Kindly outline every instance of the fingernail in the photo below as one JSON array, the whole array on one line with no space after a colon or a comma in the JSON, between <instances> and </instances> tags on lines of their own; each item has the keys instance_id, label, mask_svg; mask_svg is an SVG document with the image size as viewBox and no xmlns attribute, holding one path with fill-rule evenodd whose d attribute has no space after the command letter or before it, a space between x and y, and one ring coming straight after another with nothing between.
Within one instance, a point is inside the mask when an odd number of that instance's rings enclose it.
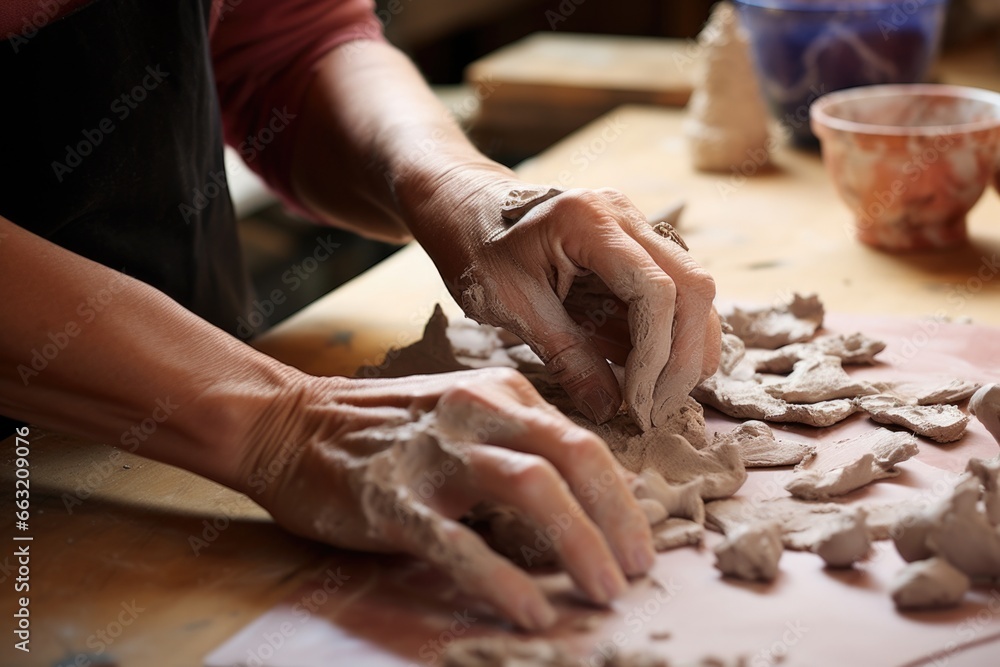
<instances>
[{"instance_id":1,"label":"fingernail","mask_svg":"<svg viewBox=\"0 0 1000 667\"><path fill-rule=\"evenodd\" d=\"M604 598L600 602L609 602L623 594L628 585L620 571L615 565L609 565L602 570L599 576L599 585Z\"/></svg>"},{"instance_id":2,"label":"fingernail","mask_svg":"<svg viewBox=\"0 0 1000 667\"><path fill-rule=\"evenodd\" d=\"M523 624L527 629L536 630L543 630L549 627L555 623L557 616L555 609L546 601L544 600L529 600L525 602L522 616L523 620Z\"/></svg>"},{"instance_id":3,"label":"fingernail","mask_svg":"<svg viewBox=\"0 0 1000 667\"><path fill-rule=\"evenodd\" d=\"M629 574L634 576L647 573L655 563L655 553L650 545L644 540L643 546L637 546L632 550L630 560Z\"/></svg>"},{"instance_id":4,"label":"fingernail","mask_svg":"<svg viewBox=\"0 0 1000 667\"><path fill-rule=\"evenodd\" d=\"M588 418L597 423L602 423L614 417L618 410L621 404L615 404L614 398L602 387L596 387L583 396L583 402Z\"/></svg>"}]
</instances>

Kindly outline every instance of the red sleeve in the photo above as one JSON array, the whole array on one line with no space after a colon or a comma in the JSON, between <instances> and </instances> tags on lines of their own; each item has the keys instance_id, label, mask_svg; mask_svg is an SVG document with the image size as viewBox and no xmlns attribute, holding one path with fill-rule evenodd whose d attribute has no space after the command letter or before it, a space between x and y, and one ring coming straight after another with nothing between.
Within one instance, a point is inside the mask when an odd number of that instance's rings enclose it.
<instances>
[{"instance_id":1,"label":"red sleeve","mask_svg":"<svg viewBox=\"0 0 1000 667\"><path fill-rule=\"evenodd\" d=\"M374 14L373 0L214 0L212 15L211 50L226 142L238 150L245 162L297 212L313 217L296 200L290 180L292 151L306 92L320 60L333 48L352 40L383 40L381 25Z\"/></svg>"}]
</instances>

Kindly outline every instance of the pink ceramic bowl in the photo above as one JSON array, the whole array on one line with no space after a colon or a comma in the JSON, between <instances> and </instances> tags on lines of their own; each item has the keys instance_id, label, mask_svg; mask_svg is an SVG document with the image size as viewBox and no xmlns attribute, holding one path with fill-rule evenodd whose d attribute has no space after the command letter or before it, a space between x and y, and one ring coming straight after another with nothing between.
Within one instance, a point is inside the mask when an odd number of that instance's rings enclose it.
<instances>
[{"instance_id":1,"label":"pink ceramic bowl","mask_svg":"<svg viewBox=\"0 0 1000 667\"><path fill-rule=\"evenodd\" d=\"M967 241L965 217L995 173L1000 153L1000 94L975 88L943 85L905 84L852 88L820 97L811 107L811 126L821 142L824 163L842 199L854 212L858 239L866 244L893 251L951 247Z\"/></svg>"}]
</instances>

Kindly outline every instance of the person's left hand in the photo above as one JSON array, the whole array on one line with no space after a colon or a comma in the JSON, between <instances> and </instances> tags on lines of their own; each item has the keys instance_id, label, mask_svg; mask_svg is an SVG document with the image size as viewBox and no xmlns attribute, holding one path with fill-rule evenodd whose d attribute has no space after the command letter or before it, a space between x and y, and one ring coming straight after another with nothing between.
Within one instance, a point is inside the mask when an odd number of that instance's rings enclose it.
<instances>
[{"instance_id":1,"label":"person's left hand","mask_svg":"<svg viewBox=\"0 0 1000 667\"><path fill-rule=\"evenodd\" d=\"M517 222L504 221L500 211L511 190L534 190L544 193L547 188L502 177L496 172L480 175L477 187L472 187L466 174L443 183L414 207L414 215L426 218L414 225L415 235L431 255L454 297L472 319L506 329L523 339L541 358L556 380L565 388L583 414L599 423L617 414L623 397L607 359L626 365L625 400L631 415L644 430L662 422L679 407L694 386L717 369L721 344L720 322L713 306L715 282L678 243L658 235L628 198L614 190L569 190L529 208ZM427 216L437 219L437 234L427 235Z\"/></svg>"}]
</instances>

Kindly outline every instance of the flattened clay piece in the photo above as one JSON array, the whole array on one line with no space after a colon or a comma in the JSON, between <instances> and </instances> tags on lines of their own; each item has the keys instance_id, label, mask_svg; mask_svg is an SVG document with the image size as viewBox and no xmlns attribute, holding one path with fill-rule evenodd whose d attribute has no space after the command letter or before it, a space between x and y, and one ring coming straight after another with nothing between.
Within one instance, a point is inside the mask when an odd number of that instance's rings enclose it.
<instances>
[{"instance_id":1,"label":"flattened clay piece","mask_svg":"<svg viewBox=\"0 0 1000 667\"><path fill-rule=\"evenodd\" d=\"M941 558L936 557L908 564L897 575L891 585L892 597L897 609L936 609L952 607L959 604L970 587L970 580L966 575Z\"/></svg>"},{"instance_id":2,"label":"flattened clay piece","mask_svg":"<svg viewBox=\"0 0 1000 667\"><path fill-rule=\"evenodd\" d=\"M501 217L508 222L517 222L532 209L542 203L562 194L563 190L550 187L535 187L537 188L519 189L511 190L501 206Z\"/></svg>"},{"instance_id":3,"label":"flattened clay piece","mask_svg":"<svg viewBox=\"0 0 1000 667\"><path fill-rule=\"evenodd\" d=\"M817 403L822 401L862 396L876 393L876 389L869 383L855 379L845 372L838 357L830 356L823 356L804 359L796 363L792 372L786 380L765 386L765 391L772 396L791 403Z\"/></svg>"},{"instance_id":4,"label":"flattened clay piece","mask_svg":"<svg viewBox=\"0 0 1000 667\"><path fill-rule=\"evenodd\" d=\"M944 558L971 578L1000 578L1000 530L993 526L978 508L980 485L978 479L970 478L957 485L953 496L944 502L942 509L927 534L927 546L936 554Z\"/></svg>"},{"instance_id":5,"label":"flattened clay piece","mask_svg":"<svg viewBox=\"0 0 1000 667\"><path fill-rule=\"evenodd\" d=\"M925 392L917 396L916 401L918 405L955 404L960 402L972 396L979 388L981 384L963 380L956 379L940 387Z\"/></svg>"},{"instance_id":6,"label":"flattened clay piece","mask_svg":"<svg viewBox=\"0 0 1000 667\"><path fill-rule=\"evenodd\" d=\"M716 374L704 381L693 390L691 395L704 404L709 405L732 417L777 422L794 422L819 427L826 427L838 423L858 410L857 406L850 400L844 399L808 404L792 404L774 397L767 393L763 385L753 381L743 381Z\"/></svg>"},{"instance_id":7,"label":"flattened clay piece","mask_svg":"<svg viewBox=\"0 0 1000 667\"><path fill-rule=\"evenodd\" d=\"M678 485L673 485L667 482L659 472L651 469L647 469L642 471L633 483L633 493L637 499L655 501L664 509L668 516L689 519L699 524L703 524L705 519L705 508L701 490L703 483L702 479L696 478L686 483Z\"/></svg>"},{"instance_id":8,"label":"flattened clay piece","mask_svg":"<svg viewBox=\"0 0 1000 667\"><path fill-rule=\"evenodd\" d=\"M688 115L684 126L693 165L698 170L728 172L752 156L760 164L767 163L769 152L769 118L751 62L748 42L733 7L728 3L719 3L713 11L709 22L697 38L702 52L696 69L694 92L688 106Z\"/></svg>"},{"instance_id":9,"label":"flattened clay piece","mask_svg":"<svg viewBox=\"0 0 1000 667\"><path fill-rule=\"evenodd\" d=\"M686 519L676 518L671 518L653 528L653 545L655 551L660 552L684 546L696 546L702 543L704 535L704 527L700 524Z\"/></svg>"},{"instance_id":10,"label":"flattened clay piece","mask_svg":"<svg viewBox=\"0 0 1000 667\"><path fill-rule=\"evenodd\" d=\"M486 637L471 639L459 639L448 645L442 657L443 667L578 667L579 662L568 653L560 644L542 639L525 641L504 637Z\"/></svg>"},{"instance_id":11,"label":"flattened clay piece","mask_svg":"<svg viewBox=\"0 0 1000 667\"><path fill-rule=\"evenodd\" d=\"M809 342L788 344L775 350L757 349L747 351L746 358L748 363L752 364L756 372L782 374L790 372L796 363L805 359L824 356L837 356L843 365L874 364L876 355L885 349L886 345L883 341L869 338L860 332L848 335L834 334L819 337Z\"/></svg>"},{"instance_id":12,"label":"flattened clay piece","mask_svg":"<svg viewBox=\"0 0 1000 667\"><path fill-rule=\"evenodd\" d=\"M953 405L909 405L899 398L884 393L856 399L860 408L868 413L872 420L884 424L895 424L940 443L952 442L960 439L964 436L969 419L967 415Z\"/></svg>"},{"instance_id":13,"label":"flattened clay piece","mask_svg":"<svg viewBox=\"0 0 1000 667\"><path fill-rule=\"evenodd\" d=\"M783 543L787 549L802 551L813 551L824 537L830 532L829 525L834 525L843 516L854 512L858 506L863 506L868 515L867 526L871 540L888 539L891 531L906 514L910 506L904 502L868 502L851 504L810 502L788 497L779 497L750 502L743 498L732 498L710 502L706 506L706 524L724 533L731 531L741 524L762 521L773 520L781 524Z\"/></svg>"},{"instance_id":14,"label":"flattened clay piece","mask_svg":"<svg viewBox=\"0 0 1000 667\"><path fill-rule=\"evenodd\" d=\"M822 325L824 317L824 307L816 295L804 296L794 294L791 301L777 306L747 309L736 307L722 318L733 328L733 333L744 341L747 347L775 349L788 344L806 341L813 336Z\"/></svg>"},{"instance_id":15,"label":"flattened clay piece","mask_svg":"<svg viewBox=\"0 0 1000 667\"><path fill-rule=\"evenodd\" d=\"M771 428L761 421L751 420L741 424L728 433L716 436L713 444L732 443L739 449L741 459L747 468L786 466L799 464L807 457L811 457L815 451L815 446L776 439Z\"/></svg>"},{"instance_id":16,"label":"flattened clay piece","mask_svg":"<svg viewBox=\"0 0 1000 667\"><path fill-rule=\"evenodd\" d=\"M977 390L970 400L969 406L970 410L1000 444L1000 384L988 384Z\"/></svg>"},{"instance_id":17,"label":"flattened clay piece","mask_svg":"<svg viewBox=\"0 0 1000 667\"><path fill-rule=\"evenodd\" d=\"M807 500L822 500L848 493L877 480L896 476L900 472L893 466L912 457L919 451L916 441L911 434L880 429L852 438L836 442L817 451L816 456L798 467L792 479L784 487L794 496Z\"/></svg>"},{"instance_id":18,"label":"flattened clay piece","mask_svg":"<svg viewBox=\"0 0 1000 667\"><path fill-rule=\"evenodd\" d=\"M727 535L725 540L714 549L716 557L715 567L725 575L751 581L773 581L778 572L778 564L783 552L781 528L775 521L743 524Z\"/></svg>"},{"instance_id":19,"label":"flattened clay piece","mask_svg":"<svg viewBox=\"0 0 1000 667\"><path fill-rule=\"evenodd\" d=\"M970 459L967 465L967 471L978 478L983 488L983 500L987 518L992 525L1000 527L1000 456L988 460L978 459Z\"/></svg>"},{"instance_id":20,"label":"flattened clay piece","mask_svg":"<svg viewBox=\"0 0 1000 667\"><path fill-rule=\"evenodd\" d=\"M824 527L824 534L812 550L820 556L829 567L838 568L847 568L868 555L871 549L871 543L866 526L866 512L860 508L855 511L844 513L827 523Z\"/></svg>"}]
</instances>

